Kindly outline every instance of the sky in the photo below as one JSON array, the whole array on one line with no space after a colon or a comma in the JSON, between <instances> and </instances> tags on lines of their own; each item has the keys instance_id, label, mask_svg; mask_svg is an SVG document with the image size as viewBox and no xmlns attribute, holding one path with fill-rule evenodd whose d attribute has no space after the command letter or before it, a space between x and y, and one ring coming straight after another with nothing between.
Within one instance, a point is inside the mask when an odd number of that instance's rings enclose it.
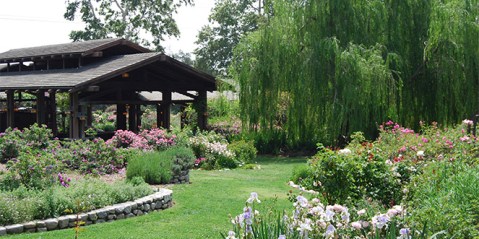
<instances>
[{"instance_id":1,"label":"sky","mask_svg":"<svg viewBox=\"0 0 479 239\"><path fill-rule=\"evenodd\" d=\"M70 31L83 29L83 24L79 21L71 22L64 19L63 16L66 7L65 0L0 0L0 53L12 49L45 45L71 42L68 36ZM201 27L207 24L210 12L214 5L214 0L196 0L194 6L181 7L175 17L182 36L178 38L171 38L166 40L163 45L167 54L175 53L179 51L188 52L192 52L195 48L195 44L196 36Z\"/></svg>"}]
</instances>

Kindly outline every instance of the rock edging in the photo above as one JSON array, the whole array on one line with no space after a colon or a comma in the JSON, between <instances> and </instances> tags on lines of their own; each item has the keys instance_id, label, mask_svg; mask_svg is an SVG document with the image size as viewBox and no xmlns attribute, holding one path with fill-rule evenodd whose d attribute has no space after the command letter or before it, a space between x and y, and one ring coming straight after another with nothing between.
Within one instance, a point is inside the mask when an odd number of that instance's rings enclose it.
<instances>
[{"instance_id":1,"label":"rock edging","mask_svg":"<svg viewBox=\"0 0 479 239\"><path fill-rule=\"evenodd\" d=\"M172 190L166 189L159 189L159 191L153 194L133 201L117 204L103 208L79 214L79 219L85 223L84 225L96 224L105 222L109 222L146 214L152 211L166 209L172 206ZM75 227L75 222L78 216L76 215L68 215L60 217L17 224L5 226L0 226L0 236L29 232L41 232Z\"/></svg>"}]
</instances>

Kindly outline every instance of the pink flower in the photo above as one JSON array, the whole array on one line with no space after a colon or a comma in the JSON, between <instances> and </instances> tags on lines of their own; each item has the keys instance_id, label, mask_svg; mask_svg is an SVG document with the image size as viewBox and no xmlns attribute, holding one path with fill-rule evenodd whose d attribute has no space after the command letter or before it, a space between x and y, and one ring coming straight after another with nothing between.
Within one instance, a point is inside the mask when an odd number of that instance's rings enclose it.
<instances>
[{"instance_id":1,"label":"pink flower","mask_svg":"<svg viewBox=\"0 0 479 239\"><path fill-rule=\"evenodd\" d=\"M424 136L422 139L422 142L427 143L430 141L426 138Z\"/></svg>"}]
</instances>

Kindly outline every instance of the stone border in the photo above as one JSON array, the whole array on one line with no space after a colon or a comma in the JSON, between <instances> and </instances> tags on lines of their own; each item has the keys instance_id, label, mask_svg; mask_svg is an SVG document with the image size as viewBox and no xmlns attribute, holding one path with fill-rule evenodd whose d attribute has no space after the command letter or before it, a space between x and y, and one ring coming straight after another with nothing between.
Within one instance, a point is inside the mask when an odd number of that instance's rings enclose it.
<instances>
[{"instance_id":1,"label":"stone border","mask_svg":"<svg viewBox=\"0 0 479 239\"><path fill-rule=\"evenodd\" d=\"M113 221L147 214L152 211L166 209L172 206L172 190L166 189L159 189L159 191L151 195L133 201L117 204L88 212L79 214L79 219L87 225ZM75 223L77 216L76 214L62 216L61 217L35 221L5 226L0 226L0 236L15 234L26 232L41 232L75 227Z\"/></svg>"}]
</instances>

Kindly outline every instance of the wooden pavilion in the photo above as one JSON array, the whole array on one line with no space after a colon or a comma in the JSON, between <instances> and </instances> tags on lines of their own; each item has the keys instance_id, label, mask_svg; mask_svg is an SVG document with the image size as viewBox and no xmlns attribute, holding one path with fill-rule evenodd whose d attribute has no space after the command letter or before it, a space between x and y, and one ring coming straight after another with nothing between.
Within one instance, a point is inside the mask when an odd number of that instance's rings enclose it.
<instances>
[{"instance_id":1,"label":"wooden pavilion","mask_svg":"<svg viewBox=\"0 0 479 239\"><path fill-rule=\"evenodd\" d=\"M35 95L35 116L32 123L45 124L56 134L58 128L57 123L57 106L56 93L61 92L68 92L70 105L69 114L69 137L74 139L83 138L85 129L92 125L92 106L98 104L111 104L117 106L116 123L116 128L137 131L141 122L141 105L156 105L157 113L157 125L166 128L170 128L170 108L173 103L180 104L191 102L196 103L198 114L198 124L201 129L206 128L207 120L206 104L207 98L207 91L216 91L216 82L214 77L197 70L164 54L151 51L125 39L102 39L88 41L10 50L0 54L0 92L5 92L4 122L0 122L0 130L4 131L8 127L21 127L21 121L25 119L17 107L18 103L27 100L22 98L22 93L27 93ZM161 92L161 100L150 100L141 96L141 92ZM172 93L184 95L192 100L176 100L172 98Z\"/></svg>"}]
</instances>

